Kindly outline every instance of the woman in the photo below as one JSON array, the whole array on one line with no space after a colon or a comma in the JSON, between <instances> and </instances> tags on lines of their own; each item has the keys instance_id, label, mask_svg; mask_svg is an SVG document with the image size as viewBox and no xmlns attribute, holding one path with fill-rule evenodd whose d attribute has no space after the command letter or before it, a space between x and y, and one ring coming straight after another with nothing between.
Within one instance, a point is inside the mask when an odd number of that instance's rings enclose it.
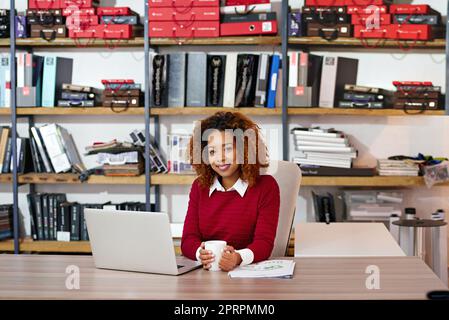
<instances>
[{"instance_id":1,"label":"woman","mask_svg":"<svg viewBox=\"0 0 449 320\"><path fill-rule=\"evenodd\" d=\"M190 161L199 178L193 182L190 192L188 209L184 225L181 246L182 254L190 259L200 261L205 269L209 269L212 262L218 259L220 268L224 271L229 271L240 265L244 265L268 259L272 251L278 222L280 198L278 185L274 178L268 175L260 175L260 168L268 166L267 149L261 138L258 126L247 117L237 112L219 112L201 121L195 126L190 145ZM221 257L214 257L210 251L205 250L204 240L225 240L228 245Z\"/></svg>"}]
</instances>

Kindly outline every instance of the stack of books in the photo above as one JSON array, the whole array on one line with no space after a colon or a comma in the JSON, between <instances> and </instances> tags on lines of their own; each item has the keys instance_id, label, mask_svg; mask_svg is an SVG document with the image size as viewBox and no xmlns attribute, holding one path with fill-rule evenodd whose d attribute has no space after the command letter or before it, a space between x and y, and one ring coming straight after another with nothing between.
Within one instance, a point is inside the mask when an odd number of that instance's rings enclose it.
<instances>
[{"instance_id":1,"label":"stack of books","mask_svg":"<svg viewBox=\"0 0 449 320\"><path fill-rule=\"evenodd\" d=\"M58 193L38 193L27 195L28 205L30 213L31 231L32 240L47 241L85 241L89 240L85 218L84 210L87 208L137 211L145 211L145 204L138 202L128 202L117 204L113 204L109 202L100 204L84 204L68 201L66 194ZM2 216L0 211L0 217Z\"/></svg>"},{"instance_id":2,"label":"stack of books","mask_svg":"<svg viewBox=\"0 0 449 320\"><path fill-rule=\"evenodd\" d=\"M394 108L408 110L435 110L442 109L444 105L442 102L441 86L434 86L432 82L410 81L394 81L393 84L397 90L394 94Z\"/></svg>"},{"instance_id":3,"label":"stack of books","mask_svg":"<svg viewBox=\"0 0 449 320\"><path fill-rule=\"evenodd\" d=\"M13 236L13 210L12 205L0 205L0 240L2 240L10 238Z\"/></svg>"},{"instance_id":4,"label":"stack of books","mask_svg":"<svg viewBox=\"0 0 449 320\"><path fill-rule=\"evenodd\" d=\"M194 174L193 169L188 158L189 152L189 142L191 138L191 135L175 134L169 134L168 137L168 167L170 173L181 174Z\"/></svg>"},{"instance_id":5,"label":"stack of books","mask_svg":"<svg viewBox=\"0 0 449 320\"><path fill-rule=\"evenodd\" d=\"M352 160L357 157L357 151L350 144L348 137L342 132L331 129L309 128L300 128L298 127L291 130L293 139L296 155L293 159L294 162L303 165L308 165L323 166L339 168L352 168Z\"/></svg>"},{"instance_id":6,"label":"stack of books","mask_svg":"<svg viewBox=\"0 0 449 320\"><path fill-rule=\"evenodd\" d=\"M165 159L166 159L155 140L153 136L150 135L149 152L150 168L151 172L156 173L165 173L169 172L168 165ZM146 139L144 130L138 131L140 130L135 130L129 134L134 144L142 147L142 150L144 150L145 144Z\"/></svg>"},{"instance_id":7,"label":"stack of books","mask_svg":"<svg viewBox=\"0 0 449 320\"><path fill-rule=\"evenodd\" d=\"M225 5L221 11L220 36L233 36L256 35L276 35L278 31L277 28L277 21L276 12L272 11L270 0L225 0Z\"/></svg>"},{"instance_id":8,"label":"stack of books","mask_svg":"<svg viewBox=\"0 0 449 320\"><path fill-rule=\"evenodd\" d=\"M97 95L94 88L88 86L84 86L69 84L62 84L61 99L58 100L58 107L94 107L96 101Z\"/></svg>"},{"instance_id":9,"label":"stack of books","mask_svg":"<svg viewBox=\"0 0 449 320\"><path fill-rule=\"evenodd\" d=\"M66 129L56 124L49 124L39 127L30 127L30 144L32 159L32 164L35 173L61 173L74 171L80 173L85 171L86 169L80 157L72 136Z\"/></svg>"},{"instance_id":10,"label":"stack of books","mask_svg":"<svg viewBox=\"0 0 449 320\"><path fill-rule=\"evenodd\" d=\"M377 169L380 176L418 176L420 170L418 164L412 161L408 160L400 160L378 159L378 165Z\"/></svg>"},{"instance_id":11,"label":"stack of books","mask_svg":"<svg viewBox=\"0 0 449 320\"><path fill-rule=\"evenodd\" d=\"M392 96L392 92L384 89L373 87L360 86L353 84L346 84L344 88L343 99L338 102L338 108L351 108L374 109L380 109L384 108L391 107Z\"/></svg>"},{"instance_id":12,"label":"stack of books","mask_svg":"<svg viewBox=\"0 0 449 320\"><path fill-rule=\"evenodd\" d=\"M106 176L138 176L143 173L144 165L142 154L142 148L131 143L127 142L120 142L115 139L108 142L94 142L92 145L85 147L86 155L97 155L97 162L102 165L103 174Z\"/></svg>"},{"instance_id":13,"label":"stack of books","mask_svg":"<svg viewBox=\"0 0 449 320\"><path fill-rule=\"evenodd\" d=\"M141 106L141 84L137 84L131 79L115 79L111 80L102 80L102 84L104 85L104 89L102 97L102 103L104 107L125 107L123 108L132 107L137 107Z\"/></svg>"},{"instance_id":14,"label":"stack of books","mask_svg":"<svg viewBox=\"0 0 449 320\"><path fill-rule=\"evenodd\" d=\"M357 156L357 150L351 144L347 136L343 132L332 129L311 128L297 127L291 130L294 146L294 155L292 161L299 165L304 176L374 176L376 172L375 168L367 167L353 167L353 161Z\"/></svg>"}]
</instances>

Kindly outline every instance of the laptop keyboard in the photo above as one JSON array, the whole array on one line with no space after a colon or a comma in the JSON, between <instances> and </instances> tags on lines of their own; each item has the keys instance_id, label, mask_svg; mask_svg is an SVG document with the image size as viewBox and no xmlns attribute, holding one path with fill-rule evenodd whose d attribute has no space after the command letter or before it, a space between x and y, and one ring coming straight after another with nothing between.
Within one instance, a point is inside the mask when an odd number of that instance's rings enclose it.
<instances>
[{"instance_id":1,"label":"laptop keyboard","mask_svg":"<svg viewBox=\"0 0 449 320\"><path fill-rule=\"evenodd\" d=\"M177 269L179 269L185 266L181 265L177 265Z\"/></svg>"}]
</instances>

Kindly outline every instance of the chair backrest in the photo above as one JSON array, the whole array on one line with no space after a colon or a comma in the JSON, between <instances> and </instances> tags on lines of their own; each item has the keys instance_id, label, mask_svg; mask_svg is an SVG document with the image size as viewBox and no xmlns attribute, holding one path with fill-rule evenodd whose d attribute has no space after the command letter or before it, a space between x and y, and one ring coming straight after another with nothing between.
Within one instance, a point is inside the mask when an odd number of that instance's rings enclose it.
<instances>
[{"instance_id":1,"label":"chair backrest","mask_svg":"<svg viewBox=\"0 0 449 320\"><path fill-rule=\"evenodd\" d=\"M274 257L285 256L288 249L288 245L293 223L295 212L296 204L300 187L301 179L301 172L297 164L285 161L273 161L270 161L269 167L263 170L260 174L268 174L273 176L279 185L280 193L280 207L278 224L274 247L271 256Z\"/></svg>"}]
</instances>

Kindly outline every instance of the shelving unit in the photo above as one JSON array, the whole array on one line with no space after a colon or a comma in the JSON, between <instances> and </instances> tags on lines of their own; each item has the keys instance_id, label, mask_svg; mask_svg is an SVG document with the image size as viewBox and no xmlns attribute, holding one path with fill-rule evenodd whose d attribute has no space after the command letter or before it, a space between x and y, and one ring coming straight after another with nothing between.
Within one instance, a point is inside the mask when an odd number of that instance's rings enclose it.
<instances>
[{"instance_id":1,"label":"shelving unit","mask_svg":"<svg viewBox=\"0 0 449 320\"><path fill-rule=\"evenodd\" d=\"M148 25L148 4L145 0L145 11L144 36L130 40L120 40L56 39L50 42L39 38L23 39L15 39L15 30L11 27L11 39L0 39L0 47L9 48L11 57L15 56L16 46L31 51L35 48L72 48L82 50L86 48L96 48L105 50L127 48L143 48L145 55L145 89L149 84L149 54L150 48L157 51L158 47L167 46L230 46L234 45L253 46L271 46L280 48L283 61L286 61L289 48L293 47L308 50L320 50L353 48L359 50L393 50L406 48L423 50L446 51L446 92L449 92L449 49L446 45L449 41L449 32L446 39L439 39L432 41L397 41L372 39L365 41L353 38L338 39L329 41L316 37L288 38L287 29L288 1L282 1L282 14L284 22L281 27L280 36L201 38L181 40L158 38L149 38ZM191 107L179 108L150 108L148 90L145 90L144 106L139 108L115 109L101 107L85 108L18 108L13 97L11 109L0 108L0 116L10 116L13 138L17 134L16 121L18 116L25 117L32 123L35 116L138 116L144 118L147 141L150 130L150 117L153 121L156 139L160 140L160 117L187 116L197 116L210 115L218 111L238 111L250 116L273 117L280 117L282 122L283 142L283 159L288 161L289 155L288 149L289 133L288 128L289 116L336 116L379 117L402 116L406 117L427 116L443 116L449 113L449 95L446 95L446 111L411 111L406 113L402 110L389 109L375 110L353 109L303 108L288 107L287 85L282 87L283 107L272 109L247 107L243 108ZM18 175L16 165L16 152L13 151L14 163L13 174L0 174L0 183L12 183L13 189L14 223L14 241L0 241L0 252L64 252L91 253L89 242L70 242L19 240L18 185L29 184L31 193L35 185L52 184L81 184L76 174L41 174L31 173ZM118 177L92 176L84 183L104 185L144 185L147 210L150 206L150 197L154 192L157 208L160 197L160 186L175 185L190 185L194 179L193 175L151 174L148 161L145 166L145 174L137 177ZM421 187L425 185L422 177L303 177L301 186L390 187ZM16 76L15 68L11 68L11 79L13 83ZM288 72L283 72L283 84L288 82ZM290 242L290 254L293 254L293 238ZM149 154L149 143L145 147L145 152ZM14 9L14 0L10 0L11 8ZM11 90L15 97L15 87ZM15 141L12 148L16 148Z\"/></svg>"},{"instance_id":2,"label":"shelving unit","mask_svg":"<svg viewBox=\"0 0 449 320\"><path fill-rule=\"evenodd\" d=\"M441 116L445 115L445 110L429 110L423 111L415 110L405 111L398 109L348 109L309 107L311 108L289 107L287 111L289 115L320 116L365 116L369 117L373 116L377 117L392 116ZM124 115L128 116L130 115L141 116L145 115L145 111L144 107L123 108L91 107L86 108L76 107L71 108L57 107L52 108L42 107L18 107L16 114L20 116L67 116L71 115L82 116ZM282 108L276 108L273 109L248 107L232 108L229 109L220 107L194 107L172 108L151 108L151 112L152 116L186 116L211 115L219 111L237 111L250 116L278 116L282 114ZM10 116L11 112L9 108L0 108L0 116Z\"/></svg>"}]
</instances>

